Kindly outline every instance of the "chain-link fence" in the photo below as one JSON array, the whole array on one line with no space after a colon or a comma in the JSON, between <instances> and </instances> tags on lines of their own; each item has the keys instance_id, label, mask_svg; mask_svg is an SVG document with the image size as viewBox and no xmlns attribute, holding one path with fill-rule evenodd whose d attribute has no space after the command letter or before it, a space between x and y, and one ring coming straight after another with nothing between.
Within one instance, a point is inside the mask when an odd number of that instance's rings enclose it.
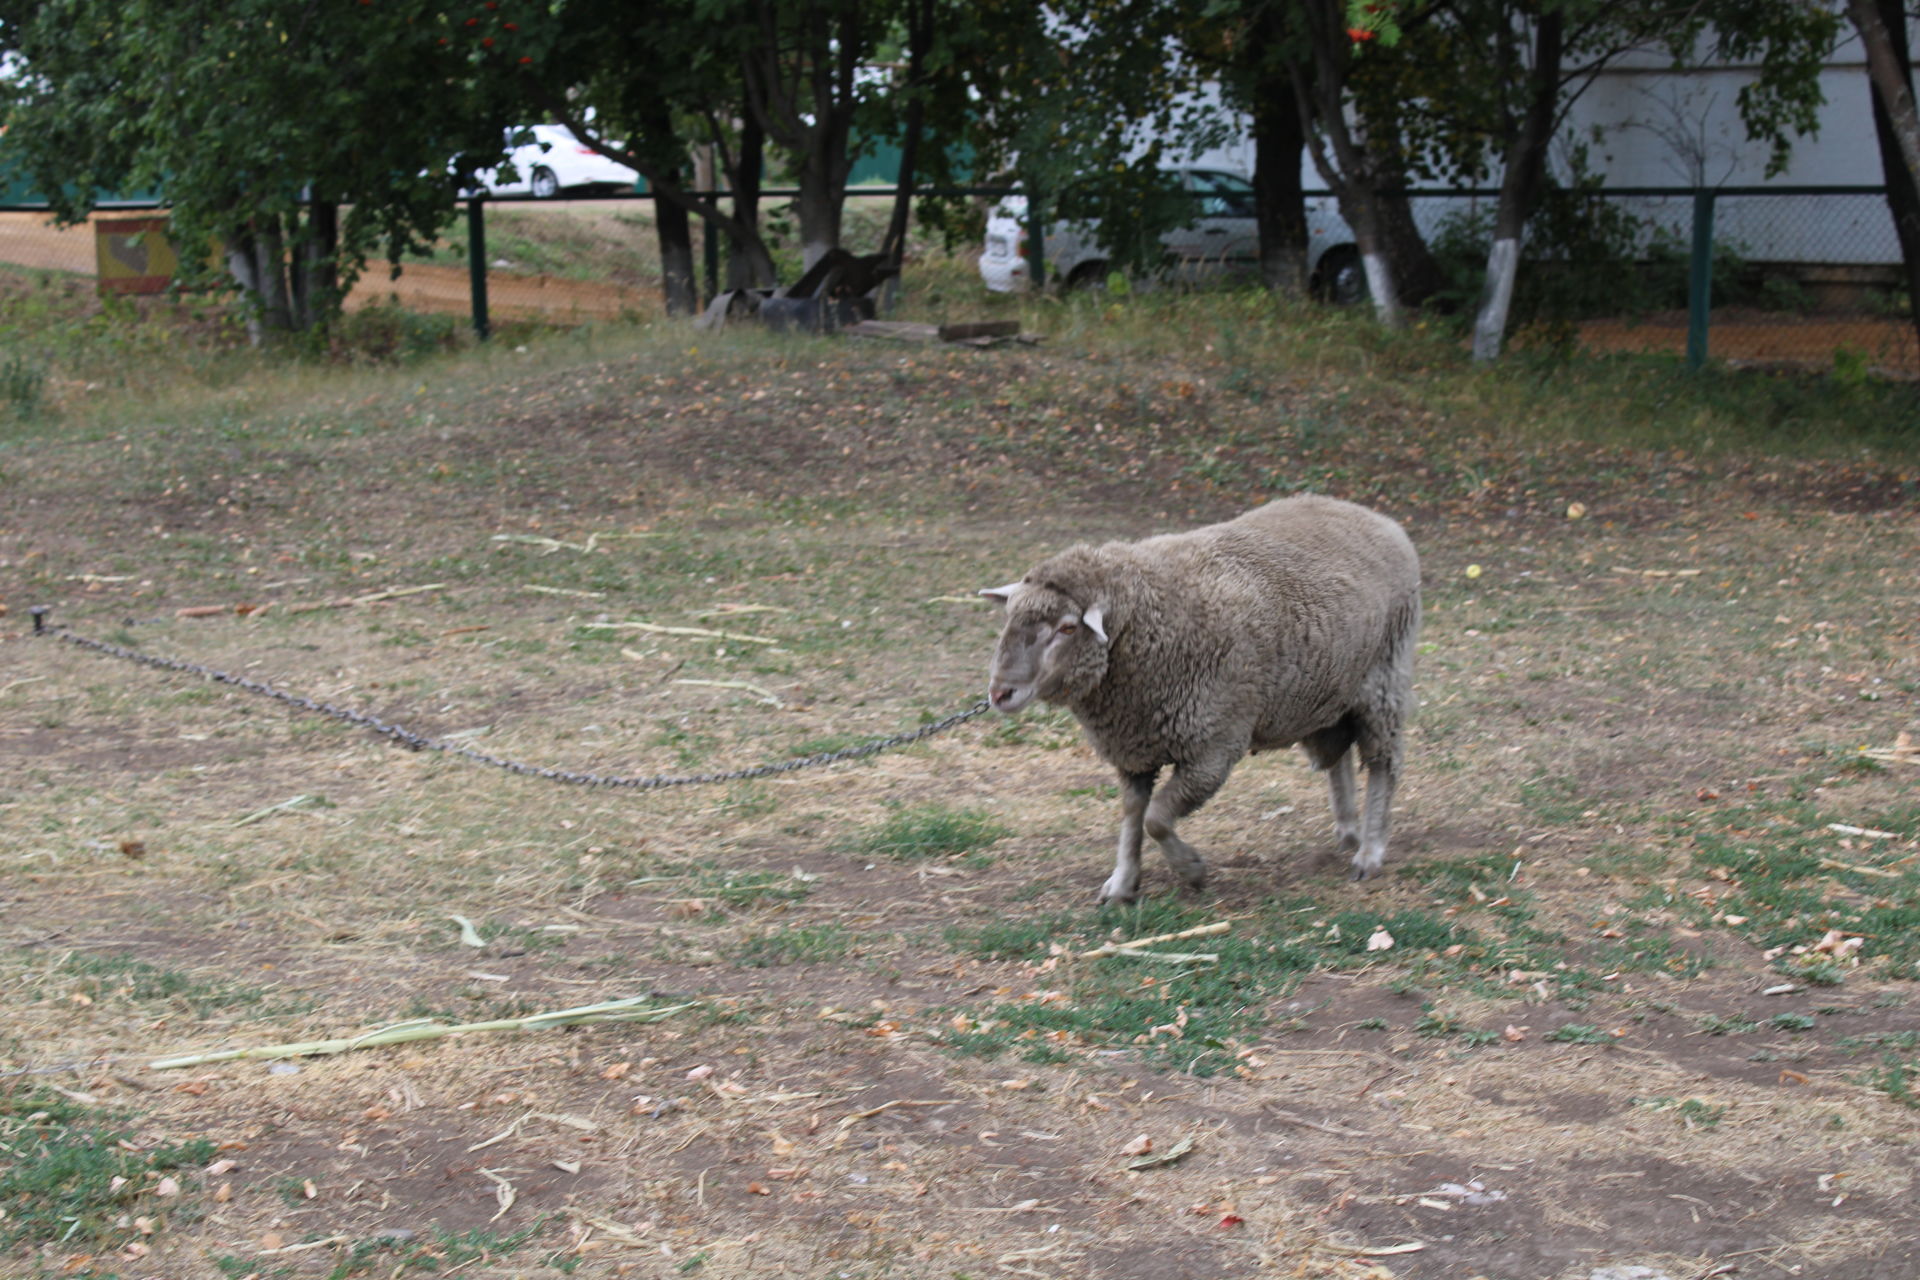
<instances>
[{"instance_id":1,"label":"chain-link fence","mask_svg":"<svg viewBox=\"0 0 1920 1280\"><path fill-rule=\"evenodd\" d=\"M1914 377L1920 366L1891 216L1880 189L1854 187L1556 192L1529 226L1529 252L1514 310L1515 343L1574 342L1596 352L1656 353L1716 361ZM397 278L376 263L354 288L350 309L392 303L411 310L472 317L479 300L494 321L530 319L563 324L660 315L659 266L651 197L628 196L562 201L491 199L454 222L431 254L406 262ZM163 288L170 268L151 209L104 209L84 226L57 230L43 211L0 209L0 271L93 277L103 293ZM1473 306L1493 205L1489 192L1420 193L1413 209L1447 281L1443 293L1460 309ZM884 222L892 190L867 189L849 202L848 227ZM962 250L959 278L974 253Z\"/></svg>"}]
</instances>

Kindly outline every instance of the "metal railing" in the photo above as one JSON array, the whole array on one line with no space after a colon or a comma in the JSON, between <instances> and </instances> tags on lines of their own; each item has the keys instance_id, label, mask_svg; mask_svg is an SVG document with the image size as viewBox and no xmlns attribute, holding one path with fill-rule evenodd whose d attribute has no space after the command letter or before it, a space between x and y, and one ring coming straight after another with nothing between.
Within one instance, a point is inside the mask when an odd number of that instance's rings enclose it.
<instances>
[{"instance_id":1,"label":"metal railing","mask_svg":"<svg viewBox=\"0 0 1920 1280\"><path fill-rule=\"evenodd\" d=\"M1523 268L1522 289L1530 276L1564 289L1584 268L1604 278L1597 304L1560 320L1591 351L1668 354L1696 368L1711 360L1873 370L1920 376L1920 355L1901 287L1900 251L1882 188L1869 186L1705 188L1608 188L1564 198L1601 202L1634 225L1630 262L1531 261ZM484 338L499 318L530 317L557 324L658 314L658 253L644 228L654 196L630 193L567 199L563 206L522 196L471 199L448 240L466 242L433 261L408 261L397 282L371 270L348 305L367 306L394 295L409 309L463 313ZM135 201L99 211L93 227L49 232L43 207L0 206L0 264L81 275L100 275L105 228L157 206ZM617 211L597 221L614 232L594 270L568 277L543 268L536 246L550 219L587 219L599 205ZM1486 190L1413 191L1416 218L1433 241L1449 222L1487 218L1497 193ZM707 296L721 288L722 239L696 220ZM1026 258L1034 284L1047 277L1046 227L1028 224ZM1004 186L922 190L917 194L990 199L1018 192ZM893 188L859 188L848 199L861 207L893 200ZM1326 193L1309 193L1309 203L1337 225L1337 213ZM797 194L789 189L767 189L760 198L778 202Z\"/></svg>"}]
</instances>

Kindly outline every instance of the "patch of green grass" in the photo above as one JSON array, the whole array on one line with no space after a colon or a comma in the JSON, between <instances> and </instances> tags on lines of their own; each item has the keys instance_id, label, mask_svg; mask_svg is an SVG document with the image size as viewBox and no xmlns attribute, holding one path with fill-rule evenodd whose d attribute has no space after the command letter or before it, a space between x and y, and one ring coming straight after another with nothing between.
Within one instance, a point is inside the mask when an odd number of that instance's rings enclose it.
<instances>
[{"instance_id":1,"label":"patch of green grass","mask_svg":"<svg viewBox=\"0 0 1920 1280\"><path fill-rule=\"evenodd\" d=\"M0 1247L57 1243L72 1251L114 1249L137 1234L130 1217L137 1215L162 1220L192 1203L191 1198L157 1196L161 1178L173 1175L185 1190L193 1185L185 1170L206 1164L215 1155L215 1143L202 1139L163 1145L146 1144L117 1113L92 1109L53 1092L28 1087L0 1091L0 1199Z\"/></svg>"},{"instance_id":2,"label":"patch of green grass","mask_svg":"<svg viewBox=\"0 0 1920 1280\"><path fill-rule=\"evenodd\" d=\"M1795 1032L1801 1032L1813 1029L1816 1024L1816 1019L1809 1015L1791 1012L1775 1015L1767 1020L1769 1025L1777 1029Z\"/></svg>"},{"instance_id":3,"label":"patch of green grass","mask_svg":"<svg viewBox=\"0 0 1920 1280\"><path fill-rule=\"evenodd\" d=\"M1711 956L1688 948L1672 937L1637 931L1638 922L1629 921L1626 926L1638 934L1632 939L1605 944L1594 953L1594 966L1606 972L1661 972L1684 978L1696 977L1714 964Z\"/></svg>"},{"instance_id":4,"label":"patch of green grass","mask_svg":"<svg viewBox=\"0 0 1920 1280\"><path fill-rule=\"evenodd\" d=\"M1600 1044L1613 1043L1614 1037L1608 1032L1596 1026L1587 1024L1567 1024L1548 1033L1542 1038L1546 1041L1559 1043Z\"/></svg>"},{"instance_id":5,"label":"patch of green grass","mask_svg":"<svg viewBox=\"0 0 1920 1280\"><path fill-rule=\"evenodd\" d=\"M455 1234L435 1228L427 1240L405 1236L381 1235L354 1242L326 1273L326 1280L355 1280L359 1277L401 1276L418 1272L433 1273L450 1272L508 1257L539 1236L547 1224L543 1218L525 1229L502 1235L479 1228ZM555 1254L542 1259L539 1266L563 1274L571 1274L578 1264L579 1256Z\"/></svg>"},{"instance_id":6,"label":"patch of green grass","mask_svg":"<svg viewBox=\"0 0 1920 1280\"><path fill-rule=\"evenodd\" d=\"M1671 1097L1638 1097L1633 1100L1634 1105L1657 1111L1671 1111L1688 1130L1711 1130L1723 1120L1729 1109L1726 1104L1712 1104L1696 1098L1679 1099Z\"/></svg>"},{"instance_id":7,"label":"patch of green grass","mask_svg":"<svg viewBox=\"0 0 1920 1280\"><path fill-rule=\"evenodd\" d=\"M1814 947L1832 931L1869 940L1857 959L1892 978L1920 978L1920 868L1898 864L1876 847L1842 850L1828 824L1837 821L1898 832L1920 828L1920 806L1912 802L1829 814L1820 805L1841 787L1822 784L1820 774L1793 782L1783 794L1687 817L1675 826L1694 868L1727 886L1710 909L1690 900L1650 891L1647 900L1686 911L1697 925L1730 927L1763 950L1776 952L1774 966L1779 972L1819 986L1841 983L1854 966Z\"/></svg>"},{"instance_id":8,"label":"patch of green grass","mask_svg":"<svg viewBox=\"0 0 1920 1280\"><path fill-rule=\"evenodd\" d=\"M311 1009L311 1001L290 1000L270 1001L268 989L244 985L198 980L178 970L164 968L130 956L73 952L62 961L57 972L79 978L77 992L94 1001L168 1002L185 1007L201 1018L215 1012L248 1009L260 1016L279 1016Z\"/></svg>"},{"instance_id":9,"label":"patch of green grass","mask_svg":"<svg viewBox=\"0 0 1920 1280\"><path fill-rule=\"evenodd\" d=\"M1219 956L1217 964L1173 964L1124 958L1076 959L1021 998L953 1012L941 1039L955 1051L990 1056L1013 1052L1030 1061L1054 1061L1091 1050L1124 1048L1159 1067L1205 1076L1232 1069L1236 1054L1269 1023L1268 1005L1292 990L1305 973L1337 961L1322 948L1283 938L1280 920L1287 912L1276 904L1264 918L1238 923L1231 934L1171 943L1155 950L1194 950ZM1157 898L1126 907L1111 906L1094 913L1075 911L1029 920L999 920L974 928L948 930L948 941L960 949L999 959L1039 959L1055 945L1079 953L1109 942L1173 932L1211 921L1205 909Z\"/></svg>"},{"instance_id":10,"label":"patch of green grass","mask_svg":"<svg viewBox=\"0 0 1920 1280\"><path fill-rule=\"evenodd\" d=\"M995 821L989 814L976 810L956 810L935 804L898 808L878 824L862 832L853 843L853 851L870 856L882 856L901 861L918 861L966 854L981 849L1010 834L1009 829Z\"/></svg>"},{"instance_id":11,"label":"patch of green grass","mask_svg":"<svg viewBox=\"0 0 1920 1280\"><path fill-rule=\"evenodd\" d=\"M802 873L728 868L705 862L680 865L661 875L639 877L638 884L653 881L672 884L674 897L705 899L718 909L739 909L804 900L811 892L813 878Z\"/></svg>"},{"instance_id":12,"label":"patch of green grass","mask_svg":"<svg viewBox=\"0 0 1920 1280\"><path fill-rule=\"evenodd\" d=\"M1698 1018L1697 1024L1702 1032L1715 1036L1735 1034L1743 1034L1759 1029L1762 1024L1742 1015L1719 1015L1709 1014Z\"/></svg>"},{"instance_id":13,"label":"patch of green grass","mask_svg":"<svg viewBox=\"0 0 1920 1280\"><path fill-rule=\"evenodd\" d=\"M1590 798L1585 795L1580 780L1571 777L1541 773L1522 785L1519 793L1522 806L1540 821L1553 824L1567 824L1579 821L1594 806Z\"/></svg>"},{"instance_id":14,"label":"patch of green grass","mask_svg":"<svg viewBox=\"0 0 1920 1280\"><path fill-rule=\"evenodd\" d=\"M800 927L749 935L744 939L736 956L736 963L743 967L760 968L790 965L828 963L845 958L852 946L853 936L842 926L835 923Z\"/></svg>"},{"instance_id":15,"label":"patch of green grass","mask_svg":"<svg viewBox=\"0 0 1920 1280\"><path fill-rule=\"evenodd\" d=\"M1883 1053L1880 1064L1855 1078L1855 1082L1882 1093L1892 1100L1906 1107L1920 1109L1920 1092L1916 1092L1916 1082L1920 1082L1920 1064L1902 1057L1897 1051L1889 1050Z\"/></svg>"}]
</instances>

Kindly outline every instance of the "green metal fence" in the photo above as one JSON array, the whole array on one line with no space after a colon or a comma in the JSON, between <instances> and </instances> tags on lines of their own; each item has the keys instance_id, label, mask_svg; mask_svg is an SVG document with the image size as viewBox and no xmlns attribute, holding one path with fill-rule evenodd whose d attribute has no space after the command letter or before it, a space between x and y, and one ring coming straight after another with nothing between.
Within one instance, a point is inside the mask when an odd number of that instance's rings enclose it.
<instances>
[{"instance_id":1,"label":"green metal fence","mask_svg":"<svg viewBox=\"0 0 1920 1280\"><path fill-rule=\"evenodd\" d=\"M1606 214L1608 241L1552 241L1547 219L1536 219L1522 281L1522 305L1516 312L1515 343L1575 341L1592 351L1660 354L1692 364L1771 365L1920 377L1920 361L1902 282L1899 248L1882 189L1869 187L1759 187L1700 191L1660 188L1616 189L1571 196ZM652 197L631 194L585 200L490 199L470 202L431 257L405 263L397 280L376 264L348 302L352 308L394 301L405 308L467 315L483 335L499 319L533 318L553 323L583 323L658 315L661 304ZM100 276L101 221L153 206L131 203L79 228L53 229L43 208L0 204L0 271ZM1453 302L1470 308L1476 235L1490 220L1493 192L1416 192L1415 215L1439 254L1468 277ZM892 189L868 187L849 199L850 248L872 251L891 205ZM696 227L708 293L717 286L721 264L717 240ZM775 210L791 192L771 191L762 207ZM989 203L999 190L975 187L964 193ZM1029 231L1030 252L1045 230Z\"/></svg>"}]
</instances>

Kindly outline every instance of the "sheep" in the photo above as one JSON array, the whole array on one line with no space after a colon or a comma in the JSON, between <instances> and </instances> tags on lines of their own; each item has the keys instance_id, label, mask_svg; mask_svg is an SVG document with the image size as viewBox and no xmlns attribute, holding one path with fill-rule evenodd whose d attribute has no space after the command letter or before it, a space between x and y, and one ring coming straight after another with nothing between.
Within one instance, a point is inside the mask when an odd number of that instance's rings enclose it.
<instances>
[{"instance_id":1,"label":"sheep","mask_svg":"<svg viewBox=\"0 0 1920 1280\"><path fill-rule=\"evenodd\" d=\"M1418 555L1402 527L1382 514L1320 495L1279 499L1227 522L1138 541L1074 546L1041 562L1017 582L979 592L1007 608L991 664L987 699L996 710L1013 715L1035 700L1070 708L1097 752L1119 772L1122 816L1115 869L1100 890L1099 902L1132 902L1138 893L1143 830L1156 841L1176 874L1191 889L1203 887L1208 865L1175 831L1175 824L1211 798L1243 755L1300 744L1328 781L1339 851L1350 854L1353 880L1377 873L1386 855L1392 801L1403 758L1403 728L1413 706L1412 667L1421 614ZM1357 809L1355 751L1368 772L1364 822ZM1171 765L1172 775L1155 793L1161 771Z\"/></svg>"}]
</instances>

